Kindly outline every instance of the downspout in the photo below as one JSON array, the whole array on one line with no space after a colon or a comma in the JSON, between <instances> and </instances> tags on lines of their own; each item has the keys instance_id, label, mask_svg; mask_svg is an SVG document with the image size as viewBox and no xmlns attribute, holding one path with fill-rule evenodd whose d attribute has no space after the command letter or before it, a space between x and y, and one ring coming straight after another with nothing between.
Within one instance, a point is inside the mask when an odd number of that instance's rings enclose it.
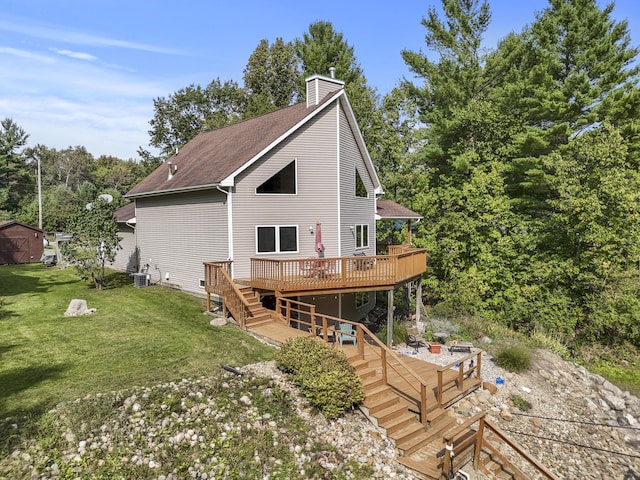
<instances>
[{"instance_id":1,"label":"downspout","mask_svg":"<svg viewBox=\"0 0 640 480\"><path fill-rule=\"evenodd\" d=\"M228 246L229 256L228 260L233 261L233 254L234 250L233 239L233 228L232 205L232 199L231 192L223 189L219 185L215 188L226 195L227 199L228 237ZM231 263L231 276L233 279L233 273L234 267L233 263Z\"/></svg>"}]
</instances>

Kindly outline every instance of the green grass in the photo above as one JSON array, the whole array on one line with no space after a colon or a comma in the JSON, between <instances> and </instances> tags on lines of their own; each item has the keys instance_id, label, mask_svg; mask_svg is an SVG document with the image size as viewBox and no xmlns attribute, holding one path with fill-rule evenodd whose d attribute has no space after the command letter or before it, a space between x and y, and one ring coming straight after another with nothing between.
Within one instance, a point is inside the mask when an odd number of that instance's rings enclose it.
<instances>
[{"instance_id":1,"label":"green grass","mask_svg":"<svg viewBox=\"0 0 640 480\"><path fill-rule=\"evenodd\" d=\"M210 317L203 314L203 300L180 292L159 287L134 288L131 277L113 272L107 280L108 290L98 291L78 277L73 269L45 268L38 264L19 266L0 266L0 297L3 301L0 312L0 418L19 415L36 415L61 402L72 400L90 393L105 392L204 375L218 370L221 363L237 366L273 358L275 351L233 327L213 327L209 325ZM80 317L64 317L70 299L86 299L89 308L97 308L96 314Z\"/></svg>"}]
</instances>

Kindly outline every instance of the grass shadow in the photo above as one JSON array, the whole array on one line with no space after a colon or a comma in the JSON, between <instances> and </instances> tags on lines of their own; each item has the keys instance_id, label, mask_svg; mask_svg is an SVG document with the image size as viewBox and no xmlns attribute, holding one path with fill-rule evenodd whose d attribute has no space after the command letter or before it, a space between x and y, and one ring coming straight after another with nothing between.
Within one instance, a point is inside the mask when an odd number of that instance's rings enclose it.
<instances>
[{"instance_id":1,"label":"grass shadow","mask_svg":"<svg viewBox=\"0 0 640 480\"><path fill-rule=\"evenodd\" d=\"M13 369L13 370L0 374L0 418L3 418L18 415L25 415L23 409L7 410L6 404L8 398L32 387L46 380L53 380L59 377L61 373L68 369L65 365L39 365ZM31 412L34 408L30 406L26 408Z\"/></svg>"}]
</instances>

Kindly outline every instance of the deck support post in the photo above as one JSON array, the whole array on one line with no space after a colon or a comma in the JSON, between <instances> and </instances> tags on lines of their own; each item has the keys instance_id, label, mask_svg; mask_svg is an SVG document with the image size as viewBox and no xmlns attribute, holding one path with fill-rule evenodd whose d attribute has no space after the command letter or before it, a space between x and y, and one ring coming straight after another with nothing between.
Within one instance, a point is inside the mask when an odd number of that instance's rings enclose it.
<instances>
[{"instance_id":1,"label":"deck support post","mask_svg":"<svg viewBox=\"0 0 640 480\"><path fill-rule=\"evenodd\" d=\"M388 301L387 322L387 345L390 349L392 347L393 333L393 313L394 289L390 289L388 292L388 296L387 303Z\"/></svg>"},{"instance_id":2,"label":"deck support post","mask_svg":"<svg viewBox=\"0 0 640 480\"><path fill-rule=\"evenodd\" d=\"M483 416L480 420L477 433L476 434L476 442L474 452L474 457L473 462L474 470L478 471L477 470L479 466L481 452L483 444L484 431L485 423L485 417Z\"/></svg>"},{"instance_id":3,"label":"deck support post","mask_svg":"<svg viewBox=\"0 0 640 480\"><path fill-rule=\"evenodd\" d=\"M415 318L416 322L421 321L421 310L422 288L422 280L423 279L419 278L416 283L417 283L416 290L416 307Z\"/></svg>"}]
</instances>

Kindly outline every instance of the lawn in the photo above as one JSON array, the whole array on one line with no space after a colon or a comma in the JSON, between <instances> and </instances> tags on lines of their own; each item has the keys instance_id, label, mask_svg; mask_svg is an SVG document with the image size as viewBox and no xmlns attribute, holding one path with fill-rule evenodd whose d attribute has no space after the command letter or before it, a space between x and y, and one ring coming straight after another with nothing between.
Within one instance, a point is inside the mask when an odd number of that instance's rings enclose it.
<instances>
[{"instance_id":1,"label":"lawn","mask_svg":"<svg viewBox=\"0 0 640 480\"><path fill-rule=\"evenodd\" d=\"M45 268L38 264L0 267L0 418L19 415L37 415L61 402L75 399L91 393L108 392L136 386L151 386L158 383L205 375L218 370L221 364L240 366L273 358L274 351L233 326L213 327L209 325L210 317L204 314L204 300L163 287L134 288L132 277L118 273L109 274L107 290L98 291L78 277L73 269ZM89 307L98 309L92 316L64 317L66 309L71 299L85 299Z\"/></svg>"}]
</instances>

